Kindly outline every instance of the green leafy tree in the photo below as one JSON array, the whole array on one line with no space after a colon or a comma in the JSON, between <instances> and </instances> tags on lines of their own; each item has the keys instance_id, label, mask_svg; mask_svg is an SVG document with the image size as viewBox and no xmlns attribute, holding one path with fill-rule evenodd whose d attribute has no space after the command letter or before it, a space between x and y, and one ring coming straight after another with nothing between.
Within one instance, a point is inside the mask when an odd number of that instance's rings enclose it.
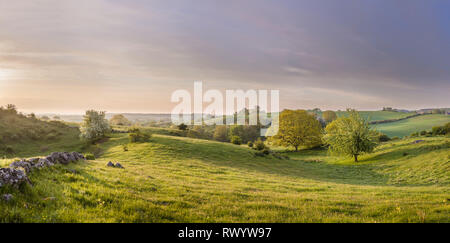
<instances>
[{"instance_id":1,"label":"green leafy tree","mask_svg":"<svg viewBox=\"0 0 450 243\"><path fill-rule=\"evenodd\" d=\"M329 150L333 153L341 155L345 155L354 157L355 162L358 162L358 156L364 153L372 153L376 145L377 137L378 133L374 130L370 130L369 123L355 110L349 110L349 116L336 119L326 127L326 134L323 139L325 143L329 145Z\"/></svg>"},{"instance_id":2,"label":"green leafy tree","mask_svg":"<svg viewBox=\"0 0 450 243\"><path fill-rule=\"evenodd\" d=\"M125 116L121 114L117 114L112 117L109 122L110 122L111 125L122 126L130 126L131 124L131 123Z\"/></svg>"},{"instance_id":3,"label":"green leafy tree","mask_svg":"<svg viewBox=\"0 0 450 243\"><path fill-rule=\"evenodd\" d=\"M218 141L225 142L229 141L228 130L226 125L220 125L216 126L214 131L213 138L213 139Z\"/></svg>"},{"instance_id":4,"label":"green leafy tree","mask_svg":"<svg viewBox=\"0 0 450 243\"><path fill-rule=\"evenodd\" d=\"M279 119L279 128L278 133L274 136L270 138L270 141L276 144L283 146L291 146L295 148L295 151L298 151L298 146L313 147L321 144L322 127L319 121L317 120L315 115L308 112L304 110L285 110L280 113Z\"/></svg>"},{"instance_id":5,"label":"green leafy tree","mask_svg":"<svg viewBox=\"0 0 450 243\"><path fill-rule=\"evenodd\" d=\"M93 142L104 137L111 130L107 119L105 119L106 113L102 111L88 110L84 116L83 121L80 127L80 133L81 131L80 137L87 141Z\"/></svg>"},{"instance_id":6,"label":"green leafy tree","mask_svg":"<svg viewBox=\"0 0 450 243\"><path fill-rule=\"evenodd\" d=\"M323 118L326 123L329 123L337 119L337 116L335 112L330 110L326 110L328 111L324 111L322 115Z\"/></svg>"}]
</instances>

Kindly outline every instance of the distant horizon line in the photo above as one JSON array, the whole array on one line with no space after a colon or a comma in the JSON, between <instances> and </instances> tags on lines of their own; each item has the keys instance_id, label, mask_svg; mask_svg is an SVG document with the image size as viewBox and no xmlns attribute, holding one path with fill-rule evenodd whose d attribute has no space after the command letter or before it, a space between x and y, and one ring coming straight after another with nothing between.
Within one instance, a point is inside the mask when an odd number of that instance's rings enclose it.
<instances>
[{"instance_id":1,"label":"distant horizon line","mask_svg":"<svg viewBox=\"0 0 450 243\"><path fill-rule=\"evenodd\" d=\"M110 112L106 111L107 114L120 114L127 115L125 114L136 115L169 115L172 113L168 112L119 112L113 111L115 112ZM29 114L33 113L36 115L56 115L69 116L73 115L74 116L85 115L85 112L69 113L47 112L24 112L19 110L19 112L21 112L25 114ZM393 108L392 112L398 110L402 111L402 110L411 112L414 111L428 110L437 109L450 109L450 107L431 107L427 108L409 109L397 108ZM380 109L357 109L355 110L362 111L383 111L382 108ZM337 112L340 111L344 111L347 109L336 109L338 110L330 109L322 109L318 108L322 111L327 111L329 110ZM298 110L313 110L317 108L312 108L306 109L298 108ZM281 109L284 110L293 110L293 108L284 108L286 109ZM226 115L233 115L231 114L223 114ZM193 114L198 114L196 113L190 113Z\"/></svg>"}]
</instances>

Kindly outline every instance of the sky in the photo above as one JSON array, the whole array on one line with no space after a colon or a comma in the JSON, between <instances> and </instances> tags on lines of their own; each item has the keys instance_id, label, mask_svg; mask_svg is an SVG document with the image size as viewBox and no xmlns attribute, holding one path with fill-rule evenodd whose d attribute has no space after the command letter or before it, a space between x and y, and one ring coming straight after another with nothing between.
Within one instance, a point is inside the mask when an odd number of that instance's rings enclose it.
<instances>
[{"instance_id":1,"label":"sky","mask_svg":"<svg viewBox=\"0 0 450 243\"><path fill-rule=\"evenodd\" d=\"M15 103L22 112L81 113L89 108L113 112L137 112L160 113L170 112L176 104L170 102L172 92L178 89L193 90L194 81L202 81L205 89L252 89L280 89L280 108L301 109L317 108L338 110L350 107L363 110L376 110L386 106L408 109L450 106L450 1L418 0L320 0L229 0L225 1L197 0L79 0L75 1L55 0L13 1L0 0L0 104Z\"/></svg>"}]
</instances>

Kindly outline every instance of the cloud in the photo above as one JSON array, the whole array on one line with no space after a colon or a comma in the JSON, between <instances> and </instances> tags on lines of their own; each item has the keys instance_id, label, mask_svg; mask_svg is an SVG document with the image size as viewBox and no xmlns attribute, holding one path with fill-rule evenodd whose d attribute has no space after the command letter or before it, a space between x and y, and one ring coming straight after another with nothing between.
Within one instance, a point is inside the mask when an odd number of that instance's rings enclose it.
<instances>
[{"instance_id":1,"label":"cloud","mask_svg":"<svg viewBox=\"0 0 450 243\"><path fill-rule=\"evenodd\" d=\"M260 89L277 88L286 94L285 104L304 102L309 105L335 103L330 97L339 99L338 103L369 108L378 107L387 102L394 106L449 104L449 98L444 94L450 78L450 21L442 9L449 5L438 1L409 1L406 7L403 3L388 1L263 1L235 1L217 2L197 0L194 5L191 1L121 1L93 0L71 1L48 0L30 1L0 1L0 69L14 70L13 82L3 83L0 95L9 94L10 99L17 92L31 96L37 93L62 101L74 90L84 93L83 98L110 109L123 109L113 97L122 97L125 103L135 99L142 101L147 97L159 97L149 102L133 103L134 108L141 111L170 110L170 92L181 87L190 87L195 80L202 80L211 86L225 89L250 88ZM21 102L27 109L46 109L40 102ZM80 109L75 100L61 103L60 109ZM290 93L304 93L304 87L316 95L298 98ZM53 90L66 85L72 89L60 89L56 95ZM418 95L422 97L421 102L410 99ZM90 94L102 98L95 100Z\"/></svg>"}]
</instances>

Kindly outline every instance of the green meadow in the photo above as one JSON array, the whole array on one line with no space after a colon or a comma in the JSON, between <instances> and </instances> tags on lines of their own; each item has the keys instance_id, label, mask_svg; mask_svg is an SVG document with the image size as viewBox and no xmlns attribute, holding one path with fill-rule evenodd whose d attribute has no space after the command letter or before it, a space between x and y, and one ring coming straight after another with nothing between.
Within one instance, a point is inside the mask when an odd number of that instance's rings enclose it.
<instances>
[{"instance_id":1,"label":"green meadow","mask_svg":"<svg viewBox=\"0 0 450 243\"><path fill-rule=\"evenodd\" d=\"M407 117L416 114L414 113L409 112L409 113L405 112L385 111L359 111L359 114L364 118L369 121L378 121L394 119L398 119ZM349 112L345 111L337 111L336 113L338 117L347 116Z\"/></svg>"},{"instance_id":2,"label":"green meadow","mask_svg":"<svg viewBox=\"0 0 450 243\"><path fill-rule=\"evenodd\" d=\"M408 136L415 132L419 132L423 130L430 131L433 126L441 126L449 122L450 122L450 116L441 114L426 114L428 115L423 115L399 121L373 125L372 127L381 132L382 132L391 137L397 136L398 137Z\"/></svg>"},{"instance_id":3,"label":"green meadow","mask_svg":"<svg viewBox=\"0 0 450 243\"><path fill-rule=\"evenodd\" d=\"M1 188L0 193L12 193L15 199L7 203L0 203L0 222L7 222L450 222L450 139L445 137L418 138L423 142L415 143L413 138L383 143L373 153L361 157L359 163L352 162L351 158L329 156L325 150L303 150L299 152L284 152L290 159L278 159L272 156L256 157L254 151L247 147L212 141L155 134L149 142L129 144L126 152L122 145L128 143L128 134L112 134L108 140L86 149L99 155L97 159L63 166L59 165L35 171L30 176L34 186L24 186L19 189ZM126 169L106 167L108 161L120 162ZM14 159L3 159L1 165L5 166ZM20 151L25 155L32 154L24 148Z\"/></svg>"}]
</instances>

